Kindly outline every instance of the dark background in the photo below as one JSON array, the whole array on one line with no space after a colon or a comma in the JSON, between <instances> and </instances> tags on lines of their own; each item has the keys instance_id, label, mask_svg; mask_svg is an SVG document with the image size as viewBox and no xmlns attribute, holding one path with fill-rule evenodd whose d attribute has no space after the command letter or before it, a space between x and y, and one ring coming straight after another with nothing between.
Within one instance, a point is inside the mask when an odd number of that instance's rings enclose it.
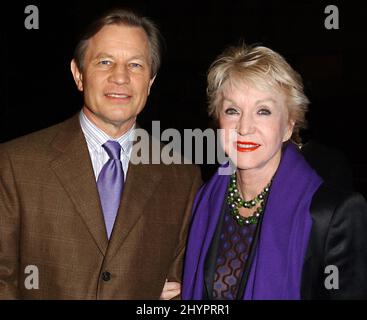
<instances>
[{"instance_id":1,"label":"dark background","mask_svg":"<svg viewBox=\"0 0 367 320\"><path fill-rule=\"evenodd\" d=\"M152 120L161 120L161 130L172 127L180 130L197 128L206 129L210 124L206 112L206 72L211 62L227 45L236 44L243 40L247 43L258 43L269 47L282 54L303 77L307 96L312 101L308 115L309 129L302 133L305 142L311 140L341 151L346 157L353 171L355 188L367 195L367 162L365 136L365 112L366 104L365 75L364 26L366 15L359 2L287 1L248 1L244 0L182 1L79 1L15 1L2 10L1 50L0 143L57 123L71 116L80 109L82 102L69 70L69 65L78 34L85 24L110 6L126 5L136 9L156 21L165 37L167 46L162 66L154 85L146 107L139 120L143 127L149 130ZM39 6L40 30L28 30L24 27L25 7L30 4ZM325 7L329 4L337 5L339 12L339 30L328 30L324 27ZM212 171L210 166L202 166L204 178Z\"/></svg>"}]
</instances>

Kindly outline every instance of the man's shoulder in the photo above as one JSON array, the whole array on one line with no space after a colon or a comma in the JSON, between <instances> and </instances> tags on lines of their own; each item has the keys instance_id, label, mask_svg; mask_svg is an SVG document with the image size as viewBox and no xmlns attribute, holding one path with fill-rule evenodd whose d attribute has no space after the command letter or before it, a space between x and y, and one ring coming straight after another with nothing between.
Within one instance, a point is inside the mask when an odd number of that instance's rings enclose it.
<instances>
[{"instance_id":1,"label":"man's shoulder","mask_svg":"<svg viewBox=\"0 0 367 320\"><path fill-rule=\"evenodd\" d=\"M58 133L66 129L69 124L76 121L76 116L74 115L73 117L51 126L22 136L0 144L0 150L6 151L10 153L25 153L29 152L36 153L48 147L53 140L54 140Z\"/></svg>"}]
</instances>

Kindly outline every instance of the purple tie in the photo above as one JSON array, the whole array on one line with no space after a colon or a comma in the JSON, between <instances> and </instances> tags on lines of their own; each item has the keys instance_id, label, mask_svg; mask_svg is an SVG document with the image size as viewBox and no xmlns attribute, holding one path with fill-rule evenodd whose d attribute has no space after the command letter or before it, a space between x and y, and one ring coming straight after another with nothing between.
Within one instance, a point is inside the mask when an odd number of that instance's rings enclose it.
<instances>
[{"instance_id":1,"label":"purple tie","mask_svg":"<svg viewBox=\"0 0 367 320\"><path fill-rule=\"evenodd\" d=\"M97 179L97 185L104 216L107 233L109 239L111 234L119 206L124 183L124 174L120 157L121 146L118 142L109 140L104 144L102 146L108 154L110 158L103 167Z\"/></svg>"}]
</instances>

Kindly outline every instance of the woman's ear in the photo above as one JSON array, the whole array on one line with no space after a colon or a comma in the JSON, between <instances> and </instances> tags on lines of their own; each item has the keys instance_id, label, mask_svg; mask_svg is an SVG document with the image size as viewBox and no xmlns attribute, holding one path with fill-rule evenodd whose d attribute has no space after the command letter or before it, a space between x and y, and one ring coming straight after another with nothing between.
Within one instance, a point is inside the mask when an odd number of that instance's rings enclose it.
<instances>
[{"instance_id":1,"label":"woman's ear","mask_svg":"<svg viewBox=\"0 0 367 320\"><path fill-rule=\"evenodd\" d=\"M292 136L295 123L295 121L293 120L289 120L287 125L286 128L283 139L283 142L288 141L291 137Z\"/></svg>"}]
</instances>

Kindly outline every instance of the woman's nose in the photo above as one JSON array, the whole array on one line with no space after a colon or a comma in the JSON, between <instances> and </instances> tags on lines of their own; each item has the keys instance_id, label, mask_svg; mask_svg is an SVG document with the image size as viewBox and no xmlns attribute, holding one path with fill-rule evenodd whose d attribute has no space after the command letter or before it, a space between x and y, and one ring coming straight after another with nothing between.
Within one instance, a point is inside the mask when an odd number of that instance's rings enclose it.
<instances>
[{"instance_id":1,"label":"woman's nose","mask_svg":"<svg viewBox=\"0 0 367 320\"><path fill-rule=\"evenodd\" d=\"M242 115L238 124L237 131L238 134L242 136L243 136L254 133L255 129L254 119L250 116L252 115Z\"/></svg>"}]
</instances>

